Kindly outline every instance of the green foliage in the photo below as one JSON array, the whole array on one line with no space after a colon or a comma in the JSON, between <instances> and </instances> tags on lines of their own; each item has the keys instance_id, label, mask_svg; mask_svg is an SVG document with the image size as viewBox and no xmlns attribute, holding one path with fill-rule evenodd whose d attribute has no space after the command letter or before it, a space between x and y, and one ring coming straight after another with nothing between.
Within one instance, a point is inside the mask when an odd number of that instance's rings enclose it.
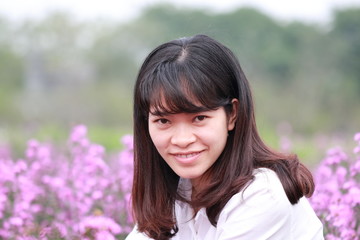
<instances>
[{"instance_id":1,"label":"green foliage","mask_svg":"<svg viewBox=\"0 0 360 240\"><path fill-rule=\"evenodd\" d=\"M342 52L340 52L337 63L340 69L343 73L345 77L349 77L356 81L358 91L360 91L360 9L346 9L335 12L334 26L331 35L338 41L339 47Z\"/></svg>"},{"instance_id":2,"label":"green foliage","mask_svg":"<svg viewBox=\"0 0 360 240\"><path fill-rule=\"evenodd\" d=\"M1 85L0 85L2 89L11 90L18 89L22 87L22 82L23 70L24 66L20 55L16 52L17 46L13 44L14 31L13 31L12 27L9 22L0 18L0 81Z\"/></svg>"}]
</instances>

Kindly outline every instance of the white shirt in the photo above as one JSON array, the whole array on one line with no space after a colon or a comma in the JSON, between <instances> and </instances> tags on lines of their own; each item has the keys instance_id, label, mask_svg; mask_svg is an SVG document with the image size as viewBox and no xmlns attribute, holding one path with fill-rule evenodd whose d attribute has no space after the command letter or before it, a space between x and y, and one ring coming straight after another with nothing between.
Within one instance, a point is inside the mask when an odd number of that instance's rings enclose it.
<instances>
[{"instance_id":1,"label":"white shirt","mask_svg":"<svg viewBox=\"0 0 360 240\"><path fill-rule=\"evenodd\" d=\"M301 198L297 204L293 205L289 202L282 185L275 172L264 168L255 170L255 179L246 189L234 195L227 203L221 212L218 220L217 227L212 226L207 217L205 208L200 209L193 219L193 209L187 204L183 202L175 202L175 211L176 219L179 230L177 234L171 239L176 240L323 240L323 229L322 224L316 215L306 198ZM135 226L132 232L127 236L126 240L150 240L147 236L138 232ZM191 184L189 180L182 179L179 186L184 185Z\"/></svg>"}]
</instances>

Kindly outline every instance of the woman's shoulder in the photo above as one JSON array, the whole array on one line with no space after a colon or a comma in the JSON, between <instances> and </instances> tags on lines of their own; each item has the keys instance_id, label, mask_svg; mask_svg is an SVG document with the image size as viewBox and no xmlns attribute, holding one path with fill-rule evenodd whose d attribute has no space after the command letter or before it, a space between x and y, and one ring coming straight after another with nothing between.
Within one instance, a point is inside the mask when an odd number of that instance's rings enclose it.
<instances>
[{"instance_id":1,"label":"woman's shoulder","mask_svg":"<svg viewBox=\"0 0 360 240\"><path fill-rule=\"evenodd\" d=\"M287 199L287 197L282 184L278 176L274 171L267 168L259 168L254 170L253 175L254 173L254 179L241 191L237 194L242 194L246 197L255 192L262 193L266 193L272 195L277 198L283 198Z\"/></svg>"},{"instance_id":2,"label":"woman's shoulder","mask_svg":"<svg viewBox=\"0 0 360 240\"><path fill-rule=\"evenodd\" d=\"M250 182L239 192L232 197L228 202L225 207L223 212L226 213L227 209L231 211L235 208L250 209L254 207L261 208L265 208L271 205L271 208L276 208L284 210L292 206L288 199L285 192L280 180L275 172L269 169L265 168L259 168L254 170L254 179Z\"/></svg>"},{"instance_id":3,"label":"woman's shoulder","mask_svg":"<svg viewBox=\"0 0 360 240\"><path fill-rule=\"evenodd\" d=\"M291 227L291 204L287 198L280 181L275 172L264 168L254 170L254 179L242 190L231 198L224 207L219 217L218 228L223 236L230 236L236 239L241 237L245 239L284 239L289 236ZM238 226L243 226L241 230L236 230Z\"/></svg>"},{"instance_id":4,"label":"woman's shoulder","mask_svg":"<svg viewBox=\"0 0 360 240\"><path fill-rule=\"evenodd\" d=\"M241 237L245 239L323 239L321 235L322 229L322 225L304 197L298 204L292 205L288 199L279 178L275 172L269 169L264 168L254 169L254 179L242 190L231 198L224 207L219 217L218 228L221 232L222 236L237 239ZM308 222L312 226L307 226ZM241 230L237 226L242 226Z\"/></svg>"},{"instance_id":5,"label":"woman's shoulder","mask_svg":"<svg viewBox=\"0 0 360 240\"><path fill-rule=\"evenodd\" d=\"M127 236L125 239L126 240L152 240L152 238L150 238L143 233L139 232L136 224L133 229Z\"/></svg>"},{"instance_id":6,"label":"woman's shoulder","mask_svg":"<svg viewBox=\"0 0 360 240\"><path fill-rule=\"evenodd\" d=\"M258 168L253 170L253 174L255 177L256 178L261 179L265 177L266 178L270 178L270 180L279 180L279 179L276 173L272 170L268 168L264 168L264 167L262 168Z\"/></svg>"}]
</instances>

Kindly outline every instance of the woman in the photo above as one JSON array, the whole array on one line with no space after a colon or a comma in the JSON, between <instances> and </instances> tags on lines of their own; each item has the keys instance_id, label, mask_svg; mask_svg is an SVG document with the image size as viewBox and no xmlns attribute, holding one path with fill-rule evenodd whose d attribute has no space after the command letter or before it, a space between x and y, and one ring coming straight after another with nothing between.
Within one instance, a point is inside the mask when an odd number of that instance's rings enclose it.
<instances>
[{"instance_id":1,"label":"woman","mask_svg":"<svg viewBox=\"0 0 360 240\"><path fill-rule=\"evenodd\" d=\"M259 136L255 122L254 109L250 87L237 59L229 49L215 40L205 35L197 35L192 37L179 39L162 44L152 51L145 60L138 74L134 95L134 183L132 193L132 204L136 226L126 240L143 239L176 239L187 240L196 239L217 240L234 239L255 240L262 239L285 240L323 239L321 223L305 198L311 196L314 190L313 178L309 170L299 162L296 156L278 153L266 146Z\"/></svg>"}]
</instances>

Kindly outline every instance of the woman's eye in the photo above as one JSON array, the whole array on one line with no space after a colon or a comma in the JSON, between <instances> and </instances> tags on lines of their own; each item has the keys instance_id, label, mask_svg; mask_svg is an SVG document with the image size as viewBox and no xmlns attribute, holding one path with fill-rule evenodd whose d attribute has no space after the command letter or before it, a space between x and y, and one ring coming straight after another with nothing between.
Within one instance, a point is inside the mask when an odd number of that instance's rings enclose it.
<instances>
[{"instance_id":1,"label":"woman's eye","mask_svg":"<svg viewBox=\"0 0 360 240\"><path fill-rule=\"evenodd\" d=\"M208 116L200 115L195 117L195 121L197 121L197 122L205 120L207 117Z\"/></svg>"},{"instance_id":2,"label":"woman's eye","mask_svg":"<svg viewBox=\"0 0 360 240\"><path fill-rule=\"evenodd\" d=\"M156 122L158 122L158 123L163 125L169 123L169 120L162 118L161 119L157 119Z\"/></svg>"}]
</instances>

